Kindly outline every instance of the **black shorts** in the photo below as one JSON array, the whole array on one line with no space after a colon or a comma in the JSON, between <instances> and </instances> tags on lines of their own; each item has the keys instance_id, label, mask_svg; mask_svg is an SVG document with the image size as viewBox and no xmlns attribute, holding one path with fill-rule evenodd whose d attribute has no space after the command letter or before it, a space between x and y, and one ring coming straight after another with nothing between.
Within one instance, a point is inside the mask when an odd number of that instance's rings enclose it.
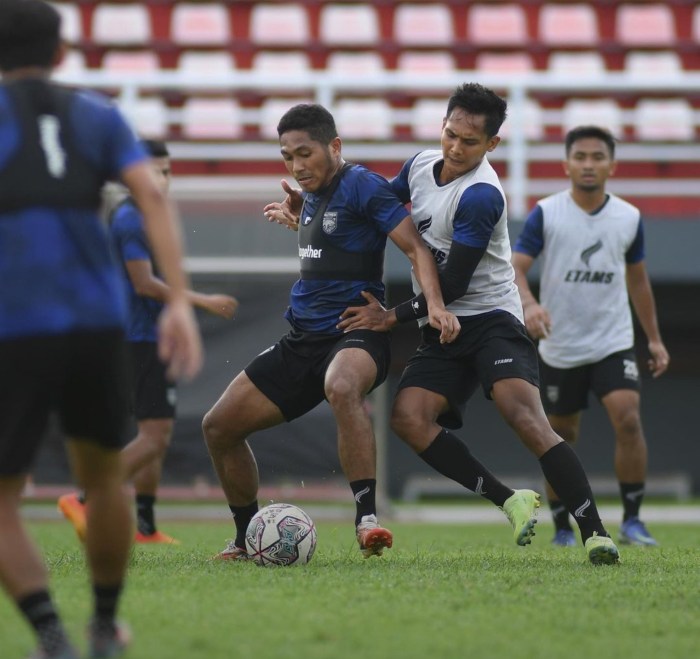
<instances>
[{"instance_id":1,"label":"black shorts","mask_svg":"<svg viewBox=\"0 0 700 659\"><path fill-rule=\"evenodd\" d=\"M493 385L497 380L519 377L539 387L537 352L523 325L517 318L506 312L495 312L476 316L460 317L461 330L457 339L451 344L440 344L439 331L427 326L422 329L422 343L409 361L399 383L398 389L417 387L445 396L451 409L437 419L438 423L448 428L457 429L463 425L463 407L481 383L486 398L490 399Z\"/></svg>"},{"instance_id":2,"label":"black shorts","mask_svg":"<svg viewBox=\"0 0 700 659\"><path fill-rule=\"evenodd\" d=\"M561 415L574 414L588 407L588 394L591 390L599 400L609 393L616 390L630 390L641 391L641 382L635 354L633 348L610 355L598 362L568 369L561 369L550 366L540 360L541 394L544 408L548 414Z\"/></svg>"},{"instance_id":3,"label":"black shorts","mask_svg":"<svg viewBox=\"0 0 700 659\"><path fill-rule=\"evenodd\" d=\"M256 357L245 369L246 374L259 390L278 407L287 421L300 417L312 409L325 399L324 384L326 370L337 353L346 348L361 348L371 356L377 366L377 374L372 390L386 380L390 359L390 333L365 330L357 330L342 334L316 334L292 330L277 343Z\"/></svg>"},{"instance_id":4,"label":"black shorts","mask_svg":"<svg viewBox=\"0 0 700 659\"><path fill-rule=\"evenodd\" d=\"M137 420L152 419L174 419L176 411L176 400L177 392L175 383L168 379L166 374L167 366L159 359L157 344L153 342L130 342L132 375L132 409Z\"/></svg>"},{"instance_id":5,"label":"black shorts","mask_svg":"<svg viewBox=\"0 0 700 659\"><path fill-rule=\"evenodd\" d=\"M53 336L34 337L0 341L0 476L16 476L28 472L45 433L50 413L56 412L63 431L68 437L91 441L106 448L119 449L123 446L128 419L128 360L122 331L96 331Z\"/></svg>"}]
</instances>

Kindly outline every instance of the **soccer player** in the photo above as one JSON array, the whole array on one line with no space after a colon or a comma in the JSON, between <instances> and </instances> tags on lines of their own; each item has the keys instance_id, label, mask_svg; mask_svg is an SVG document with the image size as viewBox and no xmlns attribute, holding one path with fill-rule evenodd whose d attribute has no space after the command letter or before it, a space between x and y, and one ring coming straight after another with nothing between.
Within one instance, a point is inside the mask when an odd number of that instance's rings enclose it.
<instances>
[{"instance_id":1,"label":"soccer player","mask_svg":"<svg viewBox=\"0 0 700 659\"><path fill-rule=\"evenodd\" d=\"M647 337L650 356L648 365L655 378L668 368L669 356L659 332L654 299L644 261L644 234L639 209L605 190L607 180L615 171L615 140L608 130L595 126L580 126L566 134L564 170L571 182L570 188L540 200L530 214L514 249L513 262L529 334L539 342L542 401L553 429L569 443L577 441L582 410L588 406L588 392L592 391L604 406L614 430L616 442L615 465L623 506L623 519L619 539L623 544L654 545L658 544L639 518L647 470L647 449L640 417L640 379L634 348L634 334L629 298ZM547 494L555 525L554 545L568 546L575 543L567 508L562 505L558 489L547 483ZM537 256L542 256L540 303L532 293L526 276Z\"/></svg>"},{"instance_id":2,"label":"soccer player","mask_svg":"<svg viewBox=\"0 0 700 659\"><path fill-rule=\"evenodd\" d=\"M442 129L440 150L423 151L406 162L391 186L403 202L412 204L412 218L438 263L444 302L458 317L462 329L454 342L443 346L433 329L424 322L425 303L419 282L413 277L415 297L388 311L368 292L363 294L370 304L346 310L339 326L348 332L363 328L387 329L407 318L421 319L422 342L402 375L392 411L391 427L429 466L502 507L513 523L516 540L521 533L525 544L531 531L538 495L528 490L514 492L496 479L471 453L459 438L448 430L463 426L462 408L479 385L526 447L538 458L542 470L578 523L589 560L595 564L618 562L619 551L602 525L586 474L573 450L550 428L539 397L537 352L524 327L522 308L514 278L507 224L506 200L499 180L487 157L499 144L498 132L506 115L507 103L492 91L478 84L460 85L449 99Z\"/></svg>"},{"instance_id":3,"label":"soccer player","mask_svg":"<svg viewBox=\"0 0 700 659\"><path fill-rule=\"evenodd\" d=\"M176 383L167 377L165 365L159 360L157 350L157 319L170 292L170 288L157 273L144 227L143 216L132 197L127 197L110 212L109 223L111 236L121 263L129 300L127 339L131 357L133 411L137 421L137 435L122 451L126 476L134 483L136 499L136 542L168 544L178 541L156 528L154 508L164 458L172 436L176 406ZM171 177L171 163L166 143L146 139L143 144L149 156L153 172L163 193L168 194ZM233 317L238 304L234 298L221 294L209 294L187 291L187 296L193 305L226 319ZM79 537L84 540L86 523L85 500L81 494L65 494L58 501L59 508L74 526Z\"/></svg>"},{"instance_id":4,"label":"soccer player","mask_svg":"<svg viewBox=\"0 0 700 659\"><path fill-rule=\"evenodd\" d=\"M126 630L116 619L133 532L119 451L127 418L124 329L125 313L117 266L110 253L107 234L98 217L101 188L107 178L121 178L144 210L147 228L161 268L171 288L171 296L161 318L161 356L170 362L172 377L193 376L201 365L201 344L191 308L185 294L185 278L180 265L180 239L167 201L155 181L142 148L114 105L102 96L63 88L50 82L50 74L62 55L58 12L42 0L1 0L0 11L0 229L0 382L0 582L34 631L38 642L37 659L74 659L78 656L65 630L49 592L46 568L22 521L19 511L23 487L41 442L50 411L58 413L65 435L74 475L91 500L86 549L95 607L88 628L89 658L119 656L128 642Z\"/></svg>"},{"instance_id":5,"label":"soccer player","mask_svg":"<svg viewBox=\"0 0 700 659\"><path fill-rule=\"evenodd\" d=\"M300 183L304 197L283 181L287 200L266 206L264 211L270 221L285 223L286 204L302 221L293 227L299 231L300 279L293 285L286 317L292 328L281 340L260 354L238 375L202 421L205 440L235 521L236 536L218 556L224 559L245 559L245 530L257 510L258 470L246 438L256 431L298 418L326 399L336 417L340 461L356 502L355 526L358 543L364 556L379 555L392 545L392 533L378 524L376 513L376 450L371 421L364 405L366 395L385 380L389 359L389 333L362 330L345 334L335 327L344 308L361 300L360 291L371 290L380 300L384 297L383 262L387 235L407 254L426 292L429 319L445 342L452 339L458 328L456 318L445 310L440 294L435 264L412 223L409 214L390 189L385 179L361 166L345 163L333 116L322 106L301 104L287 110L277 126L282 154L288 172Z\"/></svg>"}]
</instances>

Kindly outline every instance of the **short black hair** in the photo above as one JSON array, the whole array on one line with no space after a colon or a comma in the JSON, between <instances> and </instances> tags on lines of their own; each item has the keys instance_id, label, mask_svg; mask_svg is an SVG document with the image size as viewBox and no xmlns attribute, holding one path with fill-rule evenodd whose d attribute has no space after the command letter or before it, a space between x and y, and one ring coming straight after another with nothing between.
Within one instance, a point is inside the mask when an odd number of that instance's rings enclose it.
<instances>
[{"instance_id":1,"label":"short black hair","mask_svg":"<svg viewBox=\"0 0 700 659\"><path fill-rule=\"evenodd\" d=\"M153 158L171 157L169 151L165 142L159 140L143 139L141 142L148 154Z\"/></svg>"},{"instance_id":2,"label":"short black hair","mask_svg":"<svg viewBox=\"0 0 700 659\"><path fill-rule=\"evenodd\" d=\"M478 83L464 83L456 88L448 101L447 112L447 118L457 106L472 115L480 115L485 117L485 130L489 139L497 134L507 115L507 102L490 89Z\"/></svg>"},{"instance_id":3,"label":"short black hair","mask_svg":"<svg viewBox=\"0 0 700 659\"><path fill-rule=\"evenodd\" d=\"M52 64L60 44L61 17L56 9L42 0L0 0L0 70L7 72L20 68L29 67L51 68Z\"/></svg>"},{"instance_id":4,"label":"short black hair","mask_svg":"<svg viewBox=\"0 0 700 659\"><path fill-rule=\"evenodd\" d=\"M607 146L609 150L611 159L614 159L615 153L616 139L608 129L599 126L589 125L574 127L566 134L565 141L565 153L568 156L574 143L580 139L591 138L601 139Z\"/></svg>"},{"instance_id":5,"label":"short black hair","mask_svg":"<svg viewBox=\"0 0 700 659\"><path fill-rule=\"evenodd\" d=\"M295 130L307 132L312 140L328 146L338 135L336 125L332 114L323 106L316 104L298 104L289 109L281 118L277 127L278 136L281 137L284 133Z\"/></svg>"}]
</instances>

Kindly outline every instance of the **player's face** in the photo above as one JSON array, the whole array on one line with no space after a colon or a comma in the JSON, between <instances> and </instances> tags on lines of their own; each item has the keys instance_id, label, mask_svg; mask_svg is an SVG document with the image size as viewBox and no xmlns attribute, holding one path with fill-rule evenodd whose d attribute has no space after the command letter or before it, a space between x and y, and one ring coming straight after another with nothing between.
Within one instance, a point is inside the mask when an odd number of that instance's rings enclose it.
<instances>
[{"instance_id":1,"label":"player's face","mask_svg":"<svg viewBox=\"0 0 700 659\"><path fill-rule=\"evenodd\" d=\"M340 138L335 138L328 146L311 139L307 132L295 130L283 133L280 139L281 153L287 169L305 192L316 192L329 184L337 171L340 163L341 143Z\"/></svg>"},{"instance_id":2,"label":"player's face","mask_svg":"<svg viewBox=\"0 0 700 659\"><path fill-rule=\"evenodd\" d=\"M479 165L486 153L494 150L500 141L498 136L488 137L485 131L486 116L469 114L463 108L455 108L448 117L444 119L441 140L444 163L440 181L446 182L454 179L470 171Z\"/></svg>"},{"instance_id":3,"label":"player's face","mask_svg":"<svg viewBox=\"0 0 700 659\"><path fill-rule=\"evenodd\" d=\"M156 178L157 184L164 193L167 193L169 189L171 178L171 165L169 157L158 157L156 158L151 158L151 166Z\"/></svg>"},{"instance_id":4,"label":"player's face","mask_svg":"<svg viewBox=\"0 0 700 659\"><path fill-rule=\"evenodd\" d=\"M593 192L604 188L607 180L614 172L616 164L612 158L607 144L603 140L592 137L577 140L572 145L564 165L564 171L572 182L573 187L585 192Z\"/></svg>"}]
</instances>

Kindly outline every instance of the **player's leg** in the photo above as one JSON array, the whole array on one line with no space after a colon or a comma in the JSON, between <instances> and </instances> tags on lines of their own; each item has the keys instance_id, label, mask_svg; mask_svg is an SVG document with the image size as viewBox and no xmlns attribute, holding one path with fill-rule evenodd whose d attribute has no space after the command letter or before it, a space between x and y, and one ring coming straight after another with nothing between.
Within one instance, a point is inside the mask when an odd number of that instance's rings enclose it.
<instances>
[{"instance_id":1,"label":"player's leg","mask_svg":"<svg viewBox=\"0 0 700 659\"><path fill-rule=\"evenodd\" d=\"M384 334L360 330L344 335L329 355L329 361L324 378L324 392L336 420L339 459L354 496L356 506L355 525L359 545L365 557L382 554L384 549L392 547L393 539L391 532L380 526L377 520L376 499L376 445L372 422L365 404L366 395L385 379L389 360L388 337ZM349 347L362 344L363 348Z\"/></svg>"}]
</instances>

